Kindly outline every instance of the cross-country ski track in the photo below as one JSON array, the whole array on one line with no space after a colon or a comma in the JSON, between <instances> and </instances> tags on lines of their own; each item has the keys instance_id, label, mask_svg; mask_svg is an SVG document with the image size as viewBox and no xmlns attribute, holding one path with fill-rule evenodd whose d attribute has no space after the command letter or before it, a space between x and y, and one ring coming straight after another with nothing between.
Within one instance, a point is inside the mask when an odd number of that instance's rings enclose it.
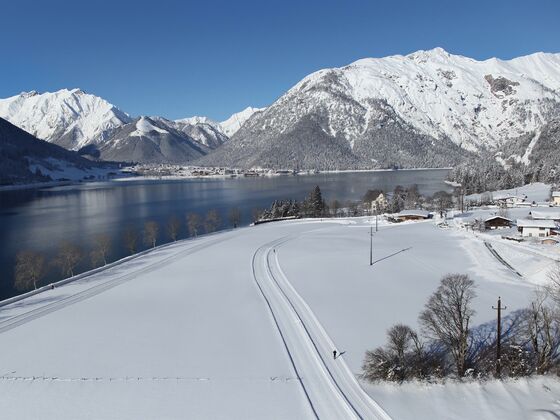
<instances>
[{"instance_id":1,"label":"cross-country ski track","mask_svg":"<svg viewBox=\"0 0 560 420\"><path fill-rule=\"evenodd\" d=\"M386 412L362 390L356 379L346 364L343 356L332 357L332 352L336 347L309 307L288 281L280 266L276 249L289 240L289 238L281 238L261 246L255 253L252 260L254 278L267 303L288 352L295 371L300 380L316 418L325 419L357 418L362 419L390 419Z\"/></svg>"}]
</instances>

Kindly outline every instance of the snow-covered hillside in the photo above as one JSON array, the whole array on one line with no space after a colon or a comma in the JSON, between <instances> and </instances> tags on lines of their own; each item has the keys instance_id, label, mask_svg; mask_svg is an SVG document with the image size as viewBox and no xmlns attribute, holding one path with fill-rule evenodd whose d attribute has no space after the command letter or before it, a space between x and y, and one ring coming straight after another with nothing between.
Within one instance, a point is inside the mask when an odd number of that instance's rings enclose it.
<instances>
[{"instance_id":1,"label":"snow-covered hillside","mask_svg":"<svg viewBox=\"0 0 560 420\"><path fill-rule=\"evenodd\" d=\"M233 114L227 119L219 123L220 127L225 134L229 137L231 137L242 127L245 122L255 114L263 111L267 108L259 108L247 107L242 111Z\"/></svg>"},{"instance_id":2,"label":"snow-covered hillside","mask_svg":"<svg viewBox=\"0 0 560 420\"><path fill-rule=\"evenodd\" d=\"M4 190L35 182L44 182L92 179L106 178L108 174L116 170L116 166L93 162L80 156L75 152L67 150L61 147L36 138L25 131L5 120L0 117L0 185Z\"/></svg>"},{"instance_id":3,"label":"snow-covered hillside","mask_svg":"<svg viewBox=\"0 0 560 420\"><path fill-rule=\"evenodd\" d=\"M265 110L267 108L258 108L248 107L241 111L233 114L227 119L221 122L218 122L207 117L201 116L196 116L175 120L176 123L182 126L195 126L206 125L211 126L228 138L232 137L244 124L245 122L255 114L259 113Z\"/></svg>"},{"instance_id":4,"label":"snow-covered hillside","mask_svg":"<svg viewBox=\"0 0 560 420\"><path fill-rule=\"evenodd\" d=\"M205 159L208 163L231 164L242 166L261 165L326 168L401 165L406 166L453 164L467 157L469 152L482 152L495 149L521 136L531 135L560 115L560 54L539 53L506 61L493 58L481 61L449 53L440 48L427 51L420 51L404 56L362 59L344 67L320 70L304 78L265 110L252 118L233 136L233 140L218 153ZM311 154L316 155L312 160L306 157ZM524 161L530 160L530 150Z\"/></svg>"},{"instance_id":5,"label":"snow-covered hillside","mask_svg":"<svg viewBox=\"0 0 560 420\"><path fill-rule=\"evenodd\" d=\"M80 277L75 281L0 307L0 340L2 363L0 411L8 418L32 419L99 418L137 419L142 418L252 418L483 419L547 419L557 412L560 380L550 377L480 383L410 384L367 384L357 379L365 351L384 343L386 329L398 321L415 326L418 313L444 273L453 272L467 273L478 283L473 328L496 319L492 306L499 295L508 305L508 314L528 304L534 286L529 279L520 279L489 253L482 240L473 235L436 227L432 221L391 225L382 222L374 240L374 266L368 264L370 218L291 221L238 229L170 244ZM333 360L333 348L345 353Z\"/></svg>"},{"instance_id":6,"label":"snow-covered hillside","mask_svg":"<svg viewBox=\"0 0 560 420\"><path fill-rule=\"evenodd\" d=\"M141 162L154 163L184 163L205 155L210 149L205 145L196 141L186 133L178 130L166 120L142 116L131 122L116 129L112 135L110 140L99 145L98 149L101 159L115 161Z\"/></svg>"},{"instance_id":7,"label":"snow-covered hillside","mask_svg":"<svg viewBox=\"0 0 560 420\"><path fill-rule=\"evenodd\" d=\"M451 54L440 48L427 51L420 51L404 56L362 59L342 68L322 70L306 77L289 91L280 101L291 101L295 97L310 95L320 99L327 84L335 84L364 109L363 127L345 127L343 120L334 112L328 126L334 132L347 132L350 142L374 117L369 101L383 100L405 121L423 133L438 139L446 135L455 143L472 150L500 145L504 141L536 130L548 120L549 101L560 102L560 54L538 53L506 61L493 58L483 61ZM325 107L330 108L336 105L327 103Z\"/></svg>"},{"instance_id":8,"label":"snow-covered hillside","mask_svg":"<svg viewBox=\"0 0 560 420\"><path fill-rule=\"evenodd\" d=\"M22 93L12 97L0 100L0 117L7 120L38 138L55 143L71 150L77 150L90 143L98 144L107 140L111 135L114 129L128 123L132 120L127 114L100 97L86 93L79 89L63 89L56 92L39 93L34 91Z\"/></svg>"}]
</instances>

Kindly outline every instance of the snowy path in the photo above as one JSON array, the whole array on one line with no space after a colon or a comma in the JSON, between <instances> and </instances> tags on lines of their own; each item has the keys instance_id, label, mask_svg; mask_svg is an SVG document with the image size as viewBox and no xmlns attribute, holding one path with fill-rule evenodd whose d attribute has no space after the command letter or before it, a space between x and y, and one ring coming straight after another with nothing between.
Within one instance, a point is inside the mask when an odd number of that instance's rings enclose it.
<instances>
[{"instance_id":1,"label":"snowy path","mask_svg":"<svg viewBox=\"0 0 560 420\"><path fill-rule=\"evenodd\" d=\"M489 242L485 241L484 240L484 244L489 251L499 262L518 276L523 278L522 274L515 270L509 263L505 261L493 247Z\"/></svg>"},{"instance_id":2,"label":"snowy path","mask_svg":"<svg viewBox=\"0 0 560 420\"><path fill-rule=\"evenodd\" d=\"M282 271L277 257L276 248L289 240L289 238L282 238L270 242L260 247L255 253L252 261L254 278L267 303L283 341L296 374L300 379L304 391L316 417L321 419L338 418L391 419L361 388L353 374L345 363L343 356L332 358L332 352L336 347L309 307L292 286Z\"/></svg>"}]
</instances>

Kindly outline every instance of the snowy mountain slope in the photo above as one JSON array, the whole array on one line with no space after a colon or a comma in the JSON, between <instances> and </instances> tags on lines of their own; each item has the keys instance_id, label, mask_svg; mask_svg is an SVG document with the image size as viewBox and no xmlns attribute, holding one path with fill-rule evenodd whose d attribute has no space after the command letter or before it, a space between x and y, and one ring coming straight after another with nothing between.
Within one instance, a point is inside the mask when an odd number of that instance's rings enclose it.
<instances>
[{"instance_id":1,"label":"snowy mountain slope","mask_svg":"<svg viewBox=\"0 0 560 420\"><path fill-rule=\"evenodd\" d=\"M162 122L164 124L185 134L199 143L212 149L215 149L224 143L229 139L227 135L223 133L218 123L211 120L206 117L192 117L173 121L160 117L152 117L152 119Z\"/></svg>"},{"instance_id":2,"label":"snowy mountain slope","mask_svg":"<svg viewBox=\"0 0 560 420\"><path fill-rule=\"evenodd\" d=\"M16 184L63 179L81 180L85 177L104 175L114 168L104 168L101 164L87 160L76 153L65 149L61 147L36 138L28 133L5 120L0 118L0 170L0 184Z\"/></svg>"},{"instance_id":3,"label":"snowy mountain slope","mask_svg":"<svg viewBox=\"0 0 560 420\"><path fill-rule=\"evenodd\" d=\"M258 108L248 107L243 110L237 113L232 114L229 118L219 123L219 125L222 130L228 137L232 137L244 124L245 122L255 114L257 114L265 110L267 108Z\"/></svg>"},{"instance_id":4,"label":"snowy mountain slope","mask_svg":"<svg viewBox=\"0 0 560 420\"><path fill-rule=\"evenodd\" d=\"M560 54L539 53L507 61L492 59L481 61L447 53L440 48L428 51L419 51L410 55L363 59L341 68L321 70L306 77L265 110L251 118L233 137L221 153L207 158L205 162L227 165L228 161L243 166L255 164L254 154L265 156L265 161L274 156L278 167L293 163L294 143L315 142L314 148L321 154L335 142L342 156L352 156L361 166L369 164L388 165L393 161L404 166L416 165L419 160L431 165L439 163L433 157L425 154L422 144L452 165L458 156L446 156L442 146L448 150L451 143L466 152L481 152L497 148L510 140L535 131L557 116L560 99ZM416 139L420 143L411 149L414 160L400 154L402 133L394 136L395 127L402 128L408 138ZM347 166L350 159L345 157L338 161L334 157L327 163L318 158L314 163L316 167ZM323 132L322 139L309 137L310 132ZM242 158L240 149L250 149L249 157ZM307 127L305 135L299 135L302 125ZM287 150L278 150L285 142ZM387 150L392 144L397 150ZM298 157L300 163L306 162Z\"/></svg>"},{"instance_id":5,"label":"snowy mountain slope","mask_svg":"<svg viewBox=\"0 0 560 420\"><path fill-rule=\"evenodd\" d=\"M179 125L181 130L185 129L190 130L194 127L207 133L211 131L208 127L212 127L216 138L220 133L223 140L220 144L224 143L228 139L232 136L244 125L246 121L254 115L263 111L267 108L258 108L248 107L237 113L232 114L229 118L221 122L218 122L207 117L201 116L197 116L180 119L173 121Z\"/></svg>"},{"instance_id":6,"label":"snowy mountain slope","mask_svg":"<svg viewBox=\"0 0 560 420\"><path fill-rule=\"evenodd\" d=\"M0 117L5 119L35 136L39 138L62 146L68 149L77 150L90 143L98 144L108 140L111 134L116 128L133 121L128 115L100 97L86 93L79 89L63 89L56 92L38 93L34 91L22 93L12 97L0 100Z\"/></svg>"},{"instance_id":7,"label":"snowy mountain slope","mask_svg":"<svg viewBox=\"0 0 560 420\"><path fill-rule=\"evenodd\" d=\"M100 157L105 160L150 163L184 163L204 155L210 150L207 146L199 143L184 133L155 119L143 116L115 130L109 141L99 145Z\"/></svg>"}]
</instances>

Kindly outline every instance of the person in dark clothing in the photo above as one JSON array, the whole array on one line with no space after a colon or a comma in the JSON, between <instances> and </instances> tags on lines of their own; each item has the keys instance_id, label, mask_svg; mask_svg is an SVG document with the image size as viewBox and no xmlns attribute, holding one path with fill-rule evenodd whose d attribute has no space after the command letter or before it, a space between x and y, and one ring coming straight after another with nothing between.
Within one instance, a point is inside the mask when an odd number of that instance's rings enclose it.
<instances>
[{"instance_id":1,"label":"person in dark clothing","mask_svg":"<svg viewBox=\"0 0 560 420\"><path fill-rule=\"evenodd\" d=\"M337 357L337 351L335 350L333 350L333 358L336 359Z\"/></svg>"}]
</instances>

